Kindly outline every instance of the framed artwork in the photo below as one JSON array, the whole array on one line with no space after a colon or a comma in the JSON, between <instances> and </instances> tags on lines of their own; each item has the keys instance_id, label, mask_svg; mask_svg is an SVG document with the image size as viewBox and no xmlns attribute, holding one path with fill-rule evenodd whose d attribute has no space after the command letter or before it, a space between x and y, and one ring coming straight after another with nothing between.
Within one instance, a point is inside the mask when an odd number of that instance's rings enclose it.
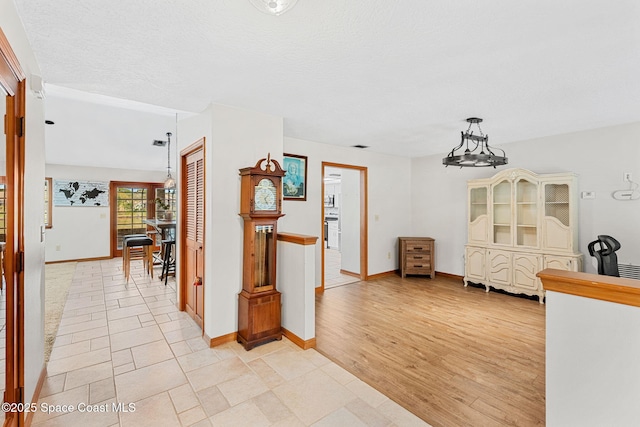
<instances>
[{"instance_id":1,"label":"framed artwork","mask_svg":"<svg viewBox=\"0 0 640 427\"><path fill-rule=\"evenodd\" d=\"M53 193L51 197L53 198L54 206L98 206L109 207L109 182L60 180L54 180Z\"/></svg>"},{"instance_id":2,"label":"framed artwork","mask_svg":"<svg viewBox=\"0 0 640 427\"><path fill-rule=\"evenodd\" d=\"M285 171L285 175L283 179L283 200L293 200L306 201L306 187L307 165L307 157L298 155L283 153L283 168Z\"/></svg>"}]
</instances>

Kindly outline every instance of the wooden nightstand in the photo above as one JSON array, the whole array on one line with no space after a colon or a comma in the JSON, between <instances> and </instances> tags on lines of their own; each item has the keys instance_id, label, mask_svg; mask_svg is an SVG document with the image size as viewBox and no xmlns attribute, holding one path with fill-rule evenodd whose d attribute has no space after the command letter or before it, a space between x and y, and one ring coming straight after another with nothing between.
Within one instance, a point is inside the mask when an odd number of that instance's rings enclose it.
<instances>
[{"instance_id":1,"label":"wooden nightstand","mask_svg":"<svg viewBox=\"0 0 640 427\"><path fill-rule=\"evenodd\" d=\"M435 239L427 237L399 237L399 266L401 277L404 278L407 274L420 275L429 275L431 279L435 277L434 248Z\"/></svg>"}]
</instances>

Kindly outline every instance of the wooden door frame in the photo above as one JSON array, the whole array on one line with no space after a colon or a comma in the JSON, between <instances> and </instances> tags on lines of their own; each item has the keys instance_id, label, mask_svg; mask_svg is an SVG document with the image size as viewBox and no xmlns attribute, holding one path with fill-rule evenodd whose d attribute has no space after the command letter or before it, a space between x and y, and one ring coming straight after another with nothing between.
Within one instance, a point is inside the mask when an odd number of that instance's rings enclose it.
<instances>
[{"instance_id":1,"label":"wooden door frame","mask_svg":"<svg viewBox=\"0 0 640 427\"><path fill-rule=\"evenodd\" d=\"M25 90L26 77L4 33L0 27L0 86L6 93L6 115L5 128L7 157L6 166L7 187L6 192L6 215L7 235L5 251L6 313L6 343L5 402L21 403L25 400L24 393L24 181L25 159L25 128L26 124L25 105L26 101ZM5 412L4 426L18 426L24 424L24 412Z\"/></svg>"},{"instance_id":2,"label":"wooden door frame","mask_svg":"<svg viewBox=\"0 0 640 427\"><path fill-rule=\"evenodd\" d=\"M203 259L206 259L205 253L206 229L206 150L205 137L203 137L180 151L180 160L181 164L180 173L180 190L178 194L179 203L178 204L180 208L178 217L179 221L177 228L180 237L179 242L176 246L176 256L179 261L178 266L178 281L177 285L178 289L178 309L181 311L186 311L186 287L193 284L187 283L185 263L187 258L183 255L186 253L186 230L187 206L185 198L187 191L187 170L186 166L187 158L190 154L202 149L203 153L203 163L204 167L203 176L204 181L203 186L203 193L205 197L203 204L205 207L203 214ZM203 265L202 283L206 283L206 266ZM204 334L205 313L203 304L202 322L203 324L202 330ZM203 300L206 293L206 286L203 286Z\"/></svg>"},{"instance_id":3,"label":"wooden door frame","mask_svg":"<svg viewBox=\"0 0 640 427\"><path fill-rule=\"evenodd\" d=\"M316 293L322 293L325 289L325 248L324 241L325 237L324 228L324 207L325 187L324 183L325 173L325 167L331 167L345 169L356 170L360 172L360 275L359 279L364 282L368 277L368 182L368 168L366 167L337 163L323 161L321 168L321 196L320 200L321 218L321 226L320 228L322 237L320 241L322 249L321 252L321 286L316 289Z\"/></svg>"}]
</instances>

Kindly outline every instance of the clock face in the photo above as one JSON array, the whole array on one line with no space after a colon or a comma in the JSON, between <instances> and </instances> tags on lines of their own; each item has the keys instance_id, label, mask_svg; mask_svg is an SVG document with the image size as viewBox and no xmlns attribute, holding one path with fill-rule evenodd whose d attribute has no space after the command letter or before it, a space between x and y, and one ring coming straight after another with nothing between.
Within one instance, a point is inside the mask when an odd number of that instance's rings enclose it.
<instances>
[{"instance_id":1,"label":"clock face","mask_svg":"<svg viewBox=\"0 0 640 427\"><path fill-rule=\"evenodd\" d=\"M261 180L255 188L254 193L254 211L276 211L276 188L273 182L269 179L266 178Z\"/></svg>"}]
</instances>

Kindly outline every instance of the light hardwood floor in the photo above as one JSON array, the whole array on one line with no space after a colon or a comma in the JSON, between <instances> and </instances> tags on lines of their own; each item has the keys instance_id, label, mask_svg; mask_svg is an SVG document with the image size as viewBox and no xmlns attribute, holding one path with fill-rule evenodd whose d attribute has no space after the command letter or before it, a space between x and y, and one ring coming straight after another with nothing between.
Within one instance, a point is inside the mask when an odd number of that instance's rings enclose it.
<instances>
[{"instance_id":1,"label":"light hardwood floor","mask_svg":"<svg viewBox=\"0 0 640 427\"><path fill-rule=\"evenodd\" d=\"M359 282L330 289L316 298L316 326L317 350L435 427L440 426L541 426L545 424L545 307L537 301L494 292L485 293L484 288L472 287L464 288L460 280L440 277L433 278L391 276L367 282Z\"/></svg>"}]
</instances>

